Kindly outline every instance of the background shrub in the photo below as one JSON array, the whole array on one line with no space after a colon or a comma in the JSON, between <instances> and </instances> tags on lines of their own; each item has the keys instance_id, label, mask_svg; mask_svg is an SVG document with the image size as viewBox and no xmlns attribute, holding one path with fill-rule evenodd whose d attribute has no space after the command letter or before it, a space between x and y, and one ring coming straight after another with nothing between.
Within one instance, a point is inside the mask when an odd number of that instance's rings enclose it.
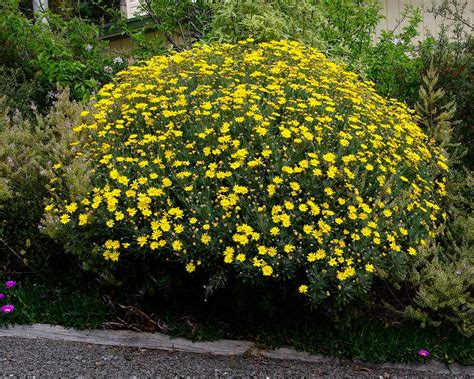
<instances>
[{"instance_id":1,"label":"background shrub","mask_svg":"<svg viewBox=\"0 0 474 379\"><path fill-rule=\"evenodd\" d=\"M48 188L55 181L51 166L63 163L66 164L74 154L74 148L69 145L75 138L72 128L78 123L82 107L77 103L69 100L69 91L60 91L57 99L47 115L37 115L32 122L18 112L11 112L3 103L0 124L0 231L2 256L0 262L11 270L15 267L22 267L21 260L36 271L51 272L55 258L61 255L61 248L40 231L40 223L44 210L44 202L49 193ZM87 172L83 170L79 161L70 165L65 179L78 188L87 184Z\"/></svg>"},{"instance_id":2,"label":"background shrub","mask_svg":"<svg viewBox=\"0 0 474 379\"><path fill-rule=\"evenodd\" d=\"M0 3L0 43L2 50L0 57L0 93L7 95L7 102L12 108L31 113L31 103L39 110L43 110L55 100L57 84L70 88L70 94L75 100L89 99L91 94L111 79L114 73L125 66L125 61L121 58L114 58L108 50L106 42L100 41L97 27L78 18L64 19L53 13L46 14L49 24L35 23L20 11L17 0L7 0Z\"/></svg>"},{"instance_id":3,"label":"background shrub","mask_svg":"<svg viewBox=\"0 0 474 379\"><path fill-rule=\"evenodd\" d=\"M319 1L301 1L279 0L271 1L229 0L212 2L184 0L177 1L163 0L142 0L142 7L151 17L159 31L166 35L169 43L177 50L188 49L197 41L235 43L252 37L256 42L284 39L296 40L317 48L323 51L334 59L344 60L347 64L357 66L363 64L372 45L376 26L381 18L379 14L382 5L376 0L351 1L347 0Z\"/></svg>"},{"instance_id":4,"label":"background shrub","mask_svg":"<svg viewBox=\"0 0 474 379\"><path fill-rule=\"evenodd\" d=\"M469 33L463 35L465 36L454 40L449 40L447 32L442 33L437 39L429 39L421 46L421 53L424 67L428 67L431 65L436 69L438 76L438 86L444 90L448 101L454 101L456 104L456 111L453 117L458 122L454 125L453 132L453 138L467 149L463 161L466 166L471 170L473 169L474 155L474 127L474 114L472 104L474 100L474 38L472 34L473 28Z\"/></svg>"},{"instance_id":5,"label":"background shrub","mask_svg":"<svg viewBox=\"0 0 474 379\"><path fill-rule=\"evenodd\" d=\"M420 257L411 268L404 287L414 294L410 304L405 307L403 314L422 321L422 325L433 324L437 326L446 321L454 325L464 334L472 336L474 329L473 317L474 305L472 286L474 247L474 223L472 201L474 191L472 174L460 163L460 159L467 149L457 142L453 134L456 123L453 119L456 112L455 102L447 102L445 92L438 87L438 76L432 67L423 79L423 85L420 89L416 110L427 133L449 152L450 169L448 176L446 191L448 195L442 205L447 215L442 232L428 247L425 255Z\"/></svg>"}]
</instances>

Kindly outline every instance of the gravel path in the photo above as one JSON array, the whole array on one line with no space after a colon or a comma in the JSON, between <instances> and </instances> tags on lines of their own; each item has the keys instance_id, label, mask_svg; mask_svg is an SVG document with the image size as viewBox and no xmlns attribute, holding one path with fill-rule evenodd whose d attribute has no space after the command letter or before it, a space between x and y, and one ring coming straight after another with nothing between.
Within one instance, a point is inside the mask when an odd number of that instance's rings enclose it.
<instances>
[{"instance_id":1,"label":"gravel path","mask_svg":"<svg viewBox=\"0 0 474 379\"><path fill-rule=\"evenodd\" d=\"M228 357L133 348L115 347L74 342L56 341L44 339L25 339L17 337L2 337L0 347L0 376L30 376L67 377L81 376L90 377L155 377L159 376L170 377L241 377L245 376L260 377L317 377L360 378L370 377L387 378L413 378L417 377L444 378L452 377L467 378L468 376L458 376L428 372L423 373L409 369L386 369L380 367L351 364L341 365L284 360L260 359L242 356Z\"/></svg>"}]
</instances>

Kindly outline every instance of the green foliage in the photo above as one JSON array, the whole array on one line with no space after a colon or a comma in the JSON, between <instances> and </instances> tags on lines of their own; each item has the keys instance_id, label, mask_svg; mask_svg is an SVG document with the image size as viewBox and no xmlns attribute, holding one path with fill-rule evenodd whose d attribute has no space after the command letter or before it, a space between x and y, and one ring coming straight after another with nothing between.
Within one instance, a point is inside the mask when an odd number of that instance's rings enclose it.
<instances>
[{"instance_id":1,"label":"green foliage","mask_svg":"<svg viewBox=\"0 0 474 379\"><path fill-rule=\"evenodd\" d=\"M393 31L382 31L376 43L370 46L364 57L365 69L363 73L365 76L374 82L378 91L385 95L406 101L412 106L416 100L418 89L421 83L421 73L424 69L423 63L416 52L416 46L414 40L417 35L417 29L421 20L421 14L419 9L407 6L402 13L402 17L399 21L399 25L406 20L406 23L400 31L398 25Z\"/></svg>"},{"instance_id":2,"label":"green foliage","mask_svg":"<svg viewBox=\"0 0 474 379\"><path fill-rule=\"evenodd\" d=\"M55 13L66 19L70 19L74 17L89 20L97 24L111 21L111 16L106 10L110 8L120 9L121 0L49 0L49 8Z\"/></svg>"},{"instance_id":3,"label":"green foliage","mask_svg":"<svg viewBox=\"0 0 474 379\"><path fill-rule=\"evenodd\" d=\"M158 323L151 330L159 329L172 335L189 338L198 342L223 338L255 341L260 348L273 349L290 346L302 351L328 356L362 360L372 362L420 362L417 353L421 348L429 350L433 359L446 362L456 362L467 365L474 364L474 339L467 337L450 326L437 327L429 324L422 329L417 321L398 319L379 309L371 311L346 308L345 314L339 317L330 311L312 311L283 291L275 291L271 297L262 297L261 291L243 288L242 293L248 296L242 296L233 291L221 291L204 303L197 289L193 291L188 289L185 295L173 291L174 299L169 299L159 296L142 300L140 309ZM122 311L120 315L122 319L144 330L151 327L148 319L128 316ZM129 300L120 304L133 304L133 299Z\"/></svg>"},{"instance_id":4,"label":"green foliage","mask_svg":"<svg viewBox=\"0 0 474 379\"><path fill-rule=\"evenodd\" d=\"M311 23L311 28L309 32L317 36L317 40L323 41L323 45L320 48L326 53L334 57L341 57L350 65L348 66L363 68L366 59L373 42L376 27L382 18L379 13L381 9L380 1L376 0L339 0L333 1L329 0L317 1L321 19Z\"/></svg>"},{"instance_id":5,"label":"green foliage","mask_svg":"<svg viewBox=\"0 0 474 379\"><path fill-rule=\"evenodd\" d=\"M450 144L452 132L451 121L456 111L455 101L452 101L447 104L438 105L445 95L444 89L439 88L435 90L438 80L438 75L432 66L423 78L423 84L419 90L419 100L415 108L421 120L420 121L429 137L434 139L444 147Z\"/></svg>"},{"instance_id":6,"label":"green foliage","mask_svg":"<svg viewBox=\"0 0 474 379\"><path fill-rule=\"evenodd\" d=\"M346 323L323 317L318 317L298 323L294 322L286 324L267 322L262 322L257 326L249 326L247 330L242 333L244 338L254 340L263 348L275 348L293 346L297 349L315 354L359 360L377 363L392 362L420 362L417 353L421 347L429 350L431 354L429 358L450 363L455 362L471 366L474 361L474 346L473 339L464 336L454 330L434 327L421 328L415 323L388 323L369 315L363 315ZM186 336L186 331L182 331L182 335ZM191 334L188 327L187 334ZM240 326L236 325L237 331Z\"/></svg>"},{"instance_id":7,"label":"green foliage","mask_svg":"<svg viewBox=\"0 0 474 379\"><path fill-rule=\"evenodd\" d=\"M196 1L186 0L175 1L167 0L142 0L142 6L154 21L156 26L166 37L171 46L178 50L190 48L194 42L201 40L208 42L225 42L234 43L251 37L258 42L282 39L296 40L319 49L332 57L339 58L350 64L359 64L371 45L376 26L381 18L379 14L380 4L377 0L340 0L326 1L306 0L302 1L288 0L257 1L253 0L200 0Z\"/></svg>"},{"instance_id":8,"label":"green foliage","mask_svg":"<svg viewBox=\"0 0 474 379\"><path fill-rule=\"evenodd\" d=\"M70 145L74 134L71 129L79 122L81 107L78 103L69 101L69 91L62 91L49 112L45 116L37 114L32 122L17 112L11 112L3 106L0 121L0 231L2 255L2 262L11 261L9 267L14 267L19 258L25 263L35 269L40 270L48 269L54 257L62 252L48 237L40 233L39 227L44 208L44 199L48 193L48 185L53 176L51 165L61 162L65 163L74 153L74 149ZM65 179L77 189L87 184L87 173L79 163L72 166Z\"/></svg>"},{"instance_id":9,"label":"green foliage","mask_svg":"<svg viewBox=\"0 0 474 379\"><path fill-rule=\"evenodd\" d=\"M151 17L158 31L164 35L167 43L171 44L174 48L178 50L191 48L192 44L202 39L208 29L209 17L208 19L209 7L207 1L199 0L201 1L181 0L176 1L168 0L146 0L141 2L143 10Z\"/></svg>"},{"instance_id":10,"label":"green foliage","mask_svg":"<svg viewBox=\"0 0 474 379\"><path fill-rule=\"evenodd\" d=\"M474 195L474 181L470 172L456 164L461 154L458 144L452 143L453 119L456 110L453 102L446 103L444 90L435 88L439 77L432 67L423 78L423 85L420 89L420 99L416 107L420 120L427 134L450 152L451 168L447 182L447 196L444 206L448 216L443 226L442 238L433 239L430 244L411 268L411 272L408 276L408 285L415 291L410 303L403 311L406 316L420 320L423 325L431 324L438 325L447 321L469 336L474 335L474 297L472 291L472 279L474 275L474 222L472 202Z\"/></svg>"},{"instance_id":11,"label":"green foliage","mask_svg":"<svg viewBox=\"0 0 474 379\"><path fill-rule=\"evenodd\" d=\"M138 306L135 299L123 292L112 293L93 279L70 274L59 277L24 277L12 291L15 311L7 316L0 317L0 325L43 323L81 329L97 329L107 326L146 331L165 331L172 336L188 338L197 341L208 341L223 338L254 341L259 348L268 350L291 346L301 351L328 356L362 360L375 363L392 362L420 362L417 353L420 348L429 349L432 359L448 363L455 362L466 365L473 365L474 340L447 328L420 327L415 323L385 322L373 315L363 315L348 322L312 313L295 304L279 304L281 311L276 314L268 314L254 299L247 297L247 307L236 307L232 293L222 293L219 298L205 303L192 291L187 291L188 296L174 299L150 298ZM111 307L111 303L116 304L133 304L133 306L123 306ZM0 280L6 279L0 275Z\"/></svg>"},{"instance_id":12,"label":"green foliage","mask_svg":"<svg viewBox=\"0 0 474 379\"><path fill-rule=\"evenodd\" d=\"M89 99L91 94L102 84L108 81L116 71L124 67L123 59L120 63L112 57L107 50L106 43L100 41L97 27L76 18L65 20L53 13L47 13L41 16L48 18L48 24L41 22L35 23L19 11L17 0L7 0L0 4L0 44L2 48L0 59L0 94L7 95L8 104L23 111L30 111L31 103L41 110L50 104L57 84L71 89L71 96L75 99Z\"/></svg>"},{"instance_id":13,"label":"green foliage","mask_svg":"<svg viewBox=\"0 0 474 379\"><path fill-rule=\"evenodd\" d=\"M308 10L313 6L308 2L304 2L294 3L293 12L285 15L285 6L291 6L290 2L280 1L271 1L267 2L261 1L242 0L240 1L217 1L210 4L212 15L209 34L207 35L207 39L222 42L234 43L247 38L253 38L258 41L266 41L277 39L288 38L292 30L295 30L295 24L291 17L302 16L301 12L303 9ZM301 17L300 32L304 30L306 20Z\"/></svg>"},{"instance_id":14,"label":"green foliage","mask_svg":"<svg viewBox=\"0 0 474 379\"><path fill-rule=\"evenodd\" d=\"M80 282L78 276L64 268L62 277L52 276L47 277L29 276L23 277L12 291L12 301L15 305L15 311L5 317L0 317L0 326L16 324L27 324L42 323L82 329L94 329L101 328L103 322L110 320L110 310L106 302L103 288L83 277L79 277L84 281ZM4 275L0 275L1 280Z\"/></svg>"},{"instance_id":15,"label":"green foliage","mask_svg":"<svg viewBox=\"0 0 474 379\"><path fill-rule=\"evenodd\" d=\"M474 198L474 182L471 171L463 166L463 162L469 162L474 152L472 148L472 133L466 133L468 127L473 120L472 107L466 104L473 96L474 83L473 79L474 69L472 61L474 50L474 39L469 33L465 33L465 24L459 9L464 9L467 3L454 0L443 1L437 11L455 21L451 28L455 35L454 39L448 40L448 30L443 26L437 44L431 56L433 63L437 68L437 72L430 70L424 79L426 89L420 88L420 99L417 109L429 133L448 150L452 168L448 182L447 191L448 195L445 207L449 213L445 226L445 238L434 241L433 248L433 258L420 271L418 279L418 292L415 300L418 306L414 310L418 316L432 322L448 320L458 327L463 333L472 336L474 332L474 296L472 290L472 278L474 274L474 219L472 199ZM446 75L447 64L459 74L454 77ZM455 105L458 100L461 105L461 111ZM443 89L434 90L437 84ZM467 70L467 76L462 75Z\"/></svg>"},{"instance_id":16,"label":"green foliage","mask_svg":"<svg viewBox=\"0 0 474 379\"><path fill-rule=\"evenodd\" d=\"M420 47L420 54L424 67L435 66L438 77L438 85L445 91L447 99L456 103L456 111L453 116L458 122L453 127L453 139L460 142L468 150L463 160L464 164L472 170L474 166L474 127L474 109L472 105L474 101L474 41L473 28L469 28L460 21L442 24L440 33L436 38L432 37L423 42Z\"/></svg>"},{"instance_id":17,"label":"green foliage","mask_svg":"<svg viewBox=\"0 0 474 379\"><path fill-rule=\"evenodd\" d=\"M416 290L412 305L407 306L404 311L407 316L421 320L423 325L438 325L447 321L457 327L460 331L469 336L474 335L474 297L472 291L472 279L474 275L474 219L472 211L472 204L466 206L466 198L460 195L460 191L466 191L472 200L474 193L474 181L470 174L455 172L450 176L451 186L461 186L465 188L448 188L451 204L449 215L445 228L445 238L436 240L428 247L427 254L412 269L409 282ZM455 199L453 194L458 195L461 199Z\"/></svg>"}]
</instances>

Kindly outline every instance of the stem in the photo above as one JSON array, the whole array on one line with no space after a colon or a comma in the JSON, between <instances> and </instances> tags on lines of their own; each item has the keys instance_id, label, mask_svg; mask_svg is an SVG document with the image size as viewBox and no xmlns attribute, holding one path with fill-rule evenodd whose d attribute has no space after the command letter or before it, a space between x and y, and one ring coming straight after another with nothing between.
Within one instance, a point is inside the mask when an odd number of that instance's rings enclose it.
<instances>
[{"instance_id":1,"label":"stem","mask_svg":"<svg viewBox=\"0 0 474 379\"><path fill-rule=\"evenodd\" d=\"M26 266L29 267L29 266L19 254L10 246L7 243L3 238L0 238L0 242L13 254Z\"/></svg>"}]
</instances>

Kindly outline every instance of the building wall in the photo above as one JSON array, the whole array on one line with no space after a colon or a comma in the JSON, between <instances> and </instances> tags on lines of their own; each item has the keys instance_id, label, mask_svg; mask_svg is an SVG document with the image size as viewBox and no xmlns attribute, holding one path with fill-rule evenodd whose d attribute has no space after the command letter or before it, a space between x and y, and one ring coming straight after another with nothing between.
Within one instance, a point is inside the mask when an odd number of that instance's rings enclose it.
<instances>
[{"instance_id":1,"label":"building wall","mask_svg":"<svg viewBox=\"0 0 474 379\"><path fill-rule=\"evenodd\" d=\"M120 38L115 38L111 40L109 40L109 46L111 50L118 52L125 52L130 51L133 47L133 43L130 38L126 37L118 37Z\"/></svg>"},{"instance_id":2,"label":"building wall","mask_svg":"<svg viewBox=\"0 0 474 379\"><path fill-rule=\"evenodd\" d=\"M122 0L121 3L121 11L124 17L128 18L132 18L141 14L142 14L141 10L140 9L140 1L138 0Z\"/></svg>"}]
</instances>

